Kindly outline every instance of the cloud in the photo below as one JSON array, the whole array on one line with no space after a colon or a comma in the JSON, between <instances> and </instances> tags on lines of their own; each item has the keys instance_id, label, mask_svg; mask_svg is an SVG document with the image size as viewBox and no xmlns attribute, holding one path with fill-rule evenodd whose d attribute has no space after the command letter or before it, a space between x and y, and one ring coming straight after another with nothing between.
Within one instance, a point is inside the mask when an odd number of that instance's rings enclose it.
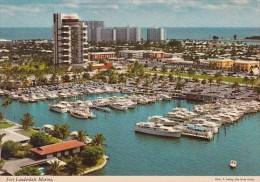
<instances>
[{"instance_id":1,"label":"cloud","mask_svg":"<svg viewBox=\"0 0 260 182\"><path fill-rule=\"evenodd\" d=\"M46 9L44 7L40 6L35 6L37 7L30 5L31 6L26 5L28 6L23 6L7 5L2 5L1 10L9 11L10 13L19 12L30 12L37 13L46 11Z\"/></svg>"},{"instance_id":2,"label":"cloud","mask_svg":"<svg viewBox=\"0 0 260 182\"><path fill-rule=\"evenodd\" d=\"M116 4L107 4L109 5L105 5L104 7L110 9L119 9L119 6Z\"/></svg>"},{"instance_id":3,"label":"cloud","mask_svg":"<svg viewBox=\"0 0 260 182\"><path fill-rule=\"evenodd\" d=\"M79 8L79 4L75 3L65 3L57 5L60 7L71 8Z\"/></svg>"},{"instance_id":4,"label":"cloud","mask_svg":"<svg viewBox=\"0 0 260 182\"><path fill-rule=\"evenodd\" d=\"M232 0L232 3L239 5L244 5L249 3L249 0Z\"/></svg>"}]
</instances>

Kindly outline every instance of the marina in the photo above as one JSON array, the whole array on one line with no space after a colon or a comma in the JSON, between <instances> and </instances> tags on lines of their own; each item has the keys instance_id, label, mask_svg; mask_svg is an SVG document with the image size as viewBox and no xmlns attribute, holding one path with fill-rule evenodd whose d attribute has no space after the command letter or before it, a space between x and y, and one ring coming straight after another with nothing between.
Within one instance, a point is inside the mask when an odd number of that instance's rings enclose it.
<instances>
[{"instance_id":1,"label":"marina","mask_svg":"<svg viewBox=\"0 0 260 182\"><path fill-rule=\"evenodd\" d=\"M66 123L70 125L70 130L75 131L82 129L88 133L90 138L97 132L102 132L107 139L107 154L110 155L110 160L106 167L89 175L188 175L260 175L258 170L260 162L258 156L260 149L258 144L259 132L254 129L260 127L259 119L260 117L259 113L246 114L241 117L238 123L234 123L226 124L220 127L217 135L210 141L206 141L188 137L176 138L167 138L136 133L134 131L135 124L139 121L146 121L149 116L153 115L167 117L167 112L172 112L174 108L186 108L188 112L193 112L195 107L204 106L199 102L193 102L182 100L159 101L144 105L142 104L137 105L135 109L130 109L125 112L118 110L114 110L106 113L99 111L93 110L96 118L89 120L83 121L70 115L69 113L58 114L55 112L50 112L48 105L53 103L53 101L48 100L40 102L25 104L15 100L5 111L7 118L18 123L20 119L25 112L30 112L34 116L36 123L36 127L40 127L46 124L62 124ZM93 101L102 98L113 97L111 96L123 97L122 93L115 94L84 95L84 99ZM226 162L233 158L239 159L239 166L234 170L230 170ZM195 158L192 169L187 163ZM184 161L180 165L176 165L180 160ZM168 168L162 168L163 164L169 166ZM128 170L124 170L124 166L128 166ZM69 102L75 99L65 99ZM128 148L131 144L131 149Z\"/></svg>"}]
</instances>

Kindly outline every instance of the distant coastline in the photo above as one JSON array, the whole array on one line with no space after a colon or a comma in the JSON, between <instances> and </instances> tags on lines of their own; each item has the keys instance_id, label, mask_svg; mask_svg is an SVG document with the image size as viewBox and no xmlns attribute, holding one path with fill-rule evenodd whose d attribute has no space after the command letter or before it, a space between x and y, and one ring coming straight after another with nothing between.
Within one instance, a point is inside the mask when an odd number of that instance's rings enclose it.
<instances>
[{"instance_id":1,"label":"distant coastline","mask_svg":"<svg viewBox=\"0 0 260 182\"><path fill-rule=\"evenodd\" d=\"M232 39L234 35L237 35L237 39L244 39L248 37L259 35L260 27L165 27L166 31L166 39L184 39L203 40L207 40L211 38L215 35L222 39ZM41 39L52 39L52 27L0 27L0 39L15 40ZM147 31L147 27L141 27L141 37L146 41Z\"/></svg>"}]
</instances>

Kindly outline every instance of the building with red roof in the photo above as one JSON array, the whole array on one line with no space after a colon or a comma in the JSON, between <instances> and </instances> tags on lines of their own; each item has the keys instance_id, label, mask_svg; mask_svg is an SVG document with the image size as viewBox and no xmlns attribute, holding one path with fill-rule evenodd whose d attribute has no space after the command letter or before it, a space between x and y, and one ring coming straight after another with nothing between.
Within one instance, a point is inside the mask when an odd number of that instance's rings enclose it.
<instances>
[{"instance_id":1,"label":"building with red roof","mask_svg":"<svg viewBox=\"0 0 260 182\"><path fill-rule=\"evenodd\" d=\"M40 159L45 159L49 158L56 157L66 156L78 153L82 151L84 146L86 146L86 144L78 141L76 140L69 140L71 141L67 141L59 143L48 145L30 149L30 150L33 154L34 157Z\"/></svg>"}]
</instances>

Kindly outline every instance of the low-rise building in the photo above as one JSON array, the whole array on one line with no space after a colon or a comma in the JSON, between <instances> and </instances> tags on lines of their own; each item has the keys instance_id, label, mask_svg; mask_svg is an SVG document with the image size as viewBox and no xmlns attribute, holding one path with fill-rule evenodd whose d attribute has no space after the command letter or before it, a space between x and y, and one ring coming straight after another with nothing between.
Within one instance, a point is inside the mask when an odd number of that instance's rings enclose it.
<instances>
[{"instance_id":1,"label":"low-rise building","mask_svg":"<svg viewBox=\"0 0 260 182\"><path fill-rule=\"evenodd\" d=\"M88 57L89 61L94 61L107 59L111 58L115 58L116 57L116 53L114 52L90 52L89 54L88 52Z\"/></svg>"},{"instance_id":2,"label":"low-rise building","mask_svg":"<svg viewBox=\"0 0 260 182\"><path fill-rule=\"evenodd\" d=\"M155 59L160 59L165 57L165 52L161 51L157 51L143 50L121 50L123 51L119 51L119 57L121 57L127 59L142 59L146 58Z\"/></svg>"},{"instance_id":3,"label":"low-rise building","mask_svg":"<svg viewBox=\"0 0 260 182\"><path fill-rule=\"evenodd\" d=\"M106 62L103 64L95 64L92 66L92 70L107 69L111 69L113 66L113 62Z\"/></svg>"},{"instance_id":4,"label":"low-rise building","mask_svg":"<svg viewBox=\"0 0 260 182\"><path fill-rule=\"evenodd\" d=\"M237 60L236 62L235 60L234 66L235 68L241 71L246 72L250 72L252 68L259 68L259 61L251 61Z\"/></svg>"},{"instance_id":5,"label":"low-rise building","mask_svg":"<svg viewBox=\"0 0 260 182\"><path fill-rule=\"evenodd\" d=\"M230 69L232 68L234 64L234 60L228 59L212 59L214 60L209 60L209 66L214 67L221 69Z\"/></svg>"},{"instance_id":6,"label":"low-rise building","mask_svg":"<svg viewBox=\"0 0 260 182\"><path fill-rule=\"evenodd\" d=\"M30 150L35 158L40 159L45 159L54 157L58 157L72 155L78 153L82 151L84 146L86 146L86 144L78 141L76 140L69 140L71 141L67 141L59 143L53 144L35 148L30 149Z\"/></svg>"}]
</instances>

